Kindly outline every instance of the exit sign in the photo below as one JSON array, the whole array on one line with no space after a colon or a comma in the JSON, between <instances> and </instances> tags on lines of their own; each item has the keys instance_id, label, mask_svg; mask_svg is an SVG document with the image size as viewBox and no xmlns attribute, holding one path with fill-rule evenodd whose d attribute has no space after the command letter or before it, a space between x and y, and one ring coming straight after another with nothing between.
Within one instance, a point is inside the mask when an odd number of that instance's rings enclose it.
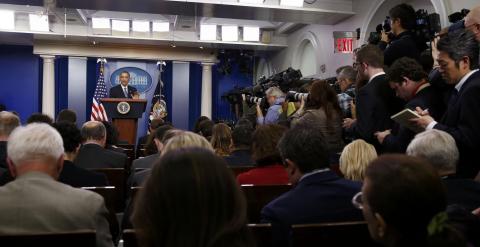
<instances>
[{"instance_id":1,"label":"exit sign","mask_svg":"<svg viewBox=\"0 0 480 247\"><path fill-rule=\"evenodd\" d=\"M356 36L355 32L334 32L334 45L335 45L334 49L334 53L352 53L355 48L356 42Z\"/></svg>"}]
</instances>

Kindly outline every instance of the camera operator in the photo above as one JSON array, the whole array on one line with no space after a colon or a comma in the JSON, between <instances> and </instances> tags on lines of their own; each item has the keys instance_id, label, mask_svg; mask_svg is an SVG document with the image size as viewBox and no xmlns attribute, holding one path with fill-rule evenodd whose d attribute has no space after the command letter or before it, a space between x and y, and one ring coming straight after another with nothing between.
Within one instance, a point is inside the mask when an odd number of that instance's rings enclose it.
<instances>
[{"instance_id":1,"label":"camera operator","mask_svg":"<svg viewBox=\"0 0 480 247\"><path fill-rule=\"evenodd\" d=\"M337 76L337 82L339 86L341 92L338 96L338 101L343 114L343 118L352 118L352 112L351 105L355 96L355 84L357 73L352 66L346 66L342 67Z\"/></svg>"},{"instance_id":2,"label":"camera operator","mask_svg":"<svg viewBox=\"0 0 480 247\"><path fill-rule=\"evenodd\" d=\"M275 124L278 122L280 114L282 113L282 105L285 101L285 95L280 88L276 87L272 87L267 89L265 93L266 94L266 98L270 107L269 107L264 118L264 116L261 108L258 102L256 108L257 114L257 124L261 125L266 124Z\"/></svg>"},{"instance_id":3,"label":"camera operator","mask_svg":"<svg viewBox=\"0 0 480 247\"><path fill-rule=\"evenodd\" d=\"M337 95L334 89L324 80L318 80L313 83L308 95L308 100L303 95L301 98L301 104L299 109L291 117L291 126L292 128L299 124L313 127L321 132L325 138L328 148L330 154L335 154L341 152L344 146L344 143L342 137L342 113L338 103ZM338 163L338 156L336 161Z\"/></svg>"},{"instance_id":4,"label":"camera operator","mask_svg":"<svg viewBox=\"0 0 480 247\"><path fill-rule=\"evenodd\" d=\"M389 67L396 60L402 57L409 57L419 61L420 55L421 52L416 43L413 30L415 29L416 23L416 13L412 6L404 3L394 7L389 11L391 30L395 37L394 39L390 41L387 33L383 30L381 40L378 45L384 52L384 64Z\"/></svg>"}]
</instances>

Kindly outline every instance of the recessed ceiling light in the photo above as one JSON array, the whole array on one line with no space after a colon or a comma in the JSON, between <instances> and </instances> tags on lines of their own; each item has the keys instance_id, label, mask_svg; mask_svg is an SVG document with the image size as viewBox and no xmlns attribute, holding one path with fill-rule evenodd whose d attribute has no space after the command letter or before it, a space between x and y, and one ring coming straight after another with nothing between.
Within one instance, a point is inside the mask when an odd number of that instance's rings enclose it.
<instances>
[{"instance_id":1,"label":"recessed ceiling light","mask_svg":"<svg viewBox=\"0 0 480 247\"><path fill-rule=\"evenodd\" d=\"M29 14L29 18L30 30L34 31L49 32L49 28L48 15Z\"/></svg>"},{"instance_id":2,"label":"recessed ceiling light","mask_svg":"<svg viewBox=\"0 0 480 247\"><path fill-rule=\"evenodd\" d=\"M238 26L222 26L222 41L230 41L230 42L234 41L238 41Z\"/></svg>"},{"instance_id":3,"label":"recessed ceiling light","mask_svg":"<svg viewBox=\"0 0 480 247\"><path fill-rule=\"evenodd\" d=\"M217 34L217 25L213 24L201 24L200 29L200 40L216 40Z\"/></svg>"},{"instance_id":4,"label":"recessed ceiling light","mask_svg":"<svg viewBox=\"0 0 480 247\"><path fill-rule=\"evenodd\" d=\"M15 15L14 11L8 10L0 10L0 29L12 30L15 29Z\"/></svg>"},{"instance_id":5,"label":"recessed ceiling light","mask_svg":"<svg viewBox=\"0 0 480 247\"><path fill-rule=\"evenodd\" d=\"M243 27L243 41L251 41L258 42L260 39L260 28L258 27Z\"/></svg>"}]
</instances>

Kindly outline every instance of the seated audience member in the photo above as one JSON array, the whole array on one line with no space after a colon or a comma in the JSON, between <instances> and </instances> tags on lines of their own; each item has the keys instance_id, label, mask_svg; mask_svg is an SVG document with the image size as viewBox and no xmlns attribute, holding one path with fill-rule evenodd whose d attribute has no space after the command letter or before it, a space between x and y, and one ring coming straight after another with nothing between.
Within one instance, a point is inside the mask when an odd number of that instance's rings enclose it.
<instances>
[{"instance_id":1,"label":"seated audience member","mask_svg":"<svg viewBox=\"0 0 480 247\"><path fill-rule=\"evenodd\" d=\"M127 162L127 157L125 154L106 149L104 148L106 143L106 131L105 127L101 122L95 121L88 121L82 127L81 132L84 142L74 162L77 166L88 169L105 168L124 168Z\"/></svg>"},{"instance_id":2,"label":"seated audience member","mask_svg":"<svg viewBox=\"0 0 480 247\"><path fill-rule=\"evenodd\" d=\"M278 147L286 168L290 182L296 187L271 202L263 208L261 212L262 222L271 223L274 241L274 246L287 246L290 225L297 224L335 222L363 220L362 215L351 203L351 198L361 190L361 183L347 180L339 177L329 169L329 161L327 147L322 134L317 129L299 125L287 132L279 142Z\"/></svg>"},{"instance_id":3,"label":"seated audience member","mask_svg":"<svg viewBox=\"0 0 480 247\"><path fill-rule=\"evenodd\" d=\"M8 168L6 160L7 156L7 141L9 137L9 136L14 129L20 125L20 121L18 117L14 114L10 112L5 111L1 111L3 112L0 112L0 168Z\"/></svg>"},{"instance_id":4,"label":"seated audience member","mask_svg":"<svg viewBox=\"0 0 480 247\"><path fill-rule=\"evenodd\" d=\"M440 179L433 168L429 164L422 160L404 155L385 155L372 162L366 171L362 192L357 194L352 200L355 205L362 210L369 227L370 234L373 239L385 246L393 247L428 246L466 246L463 239L446 223L446 195ZM433 241L438 241L444 237L442 245L436 245Z\"/></svg>"},{"instance_id":5,"label":"seated audience member","mask_svg":"<svg viewBox=\"0 0 480 247\"><path fill-rule=\"evenodd\" d=\"M424 158L430 162L441 178L447 190L447 194L448 204L457 204L461 205L470 211L480 207L480 183L470 179L455 178L456 169L456 165L458 161L459 154L454 138L447 133L443 131L432 129L434 130L428 130L417 135L410 144L407 149L407 154L413 156Z\"/></svg>"},{"instance_id":6,"label":"seated audience member","mask_svg":"<svg viewBox=\"0 0 480 247\"><path fill-rule=\"evenodd\" d=\"M45 114L39 113L33 113L27 120L27 124L34 123L42 123L51 124L53 123L53 119L49 116Z\"/></svg>"},{"instance_id":7,"label":"seated audience member","mask_svg":"<svg viewBox=\"0 0 480 247\"><path fill-rule=\"evenodd\" d=\"M162 140L168 131L173 129L173 127L169 125L167 125L156 128L152 134L153 134L153 142L154 142L157 149L157 153L144 157L134 160L132 164L131 170L131 174L135 174L135 169L141 168L150 169L155 162L159 157L161 153L161 151L164 145L164 143L162 143Z\"/></svg>"},{"instance_id":8,"label":"seated audience member","mask_svg":"<svg viewBox=\"0 0 480 247\"><path fill-rule=\"evenodd\" d=\"M61 136L56 130L46 124L35 123L19 128L13 132L9 139L8 146L8 161L11 172L16 179L12 182L0 188L0 212L0 235L10 234L49 233L83 230L96 230L97 246L113 246L107 219L108 213L103 199L100 195L90 191L75 188L55 181L58 177L63 165L64 150Z\"/></svg>"},{"instance_id":9,"label":"seated audience member","mask_svg":"<svg viewBox=\"0 0 480 247\"><path fill-rule=\"evenodd\" d=\"M377 158L377 154L374 146L360 139L359 139L352 142L345 147L341 154L339 162L339 166L340 170L346 179L357 181L363 181L366 169L370 162Z\"/></svg>"},{"instance_id":10,"label":"seated audience member","mask_svg":"<svg viewBox=\"0 0 480 247\"><path fill-rule=\"evenodd\" d=\"M271 87L265 91L266 98L268 102L269 106L265 117L259 103L256 105L257 117L257 124L259 125L270 124L274 124L278 123L280 115L283 111L282 106L285 101L285 95L280 88L276 87Z\"/></svg>"},{"instance_id":11,"label":"seated audience member","mask_svg":"<svg viewBox=\"0 0 480 247\"><path fill-rule=\"evenodd\" d=\"M254 131L252 124L237 124L237 126L233 129L232 134L233 146L233 150L229 156L224 157L227 162L229 166L248 166L254 164L251 157L252 153L251 152L251 147L252 135Z\"/></svg>"},{"instance_id":12,"label":"seated audience member","mask_svg":"<svg viewBox=\"0 0 480 247\"><path fill-rule=\"evenodd\" d=\"M427 80L428 75L424 72L422 67L418 62L411 58L403 57L394 62L387 72L387 80L389 81L390 87L394 89L397 97L407 102L404 108L415 111L416 107L424 109L428 109L428 112L435 118L439 120L444 113L446 108L441 97L441 93L432 87ZM380 144L381 142L384 152L400 153L404 153L408 145L415 135L415 132L402 125L395 123L392 130L388 130L381 132L376 132L375 135Z\"/></svg>"},{"instance_id":13,"label":"seated audience member","mask_svg":"<svg viewBox=\"0 0 480 247\"><path fill-rule=\"evenodd\" d=\"M342 151L344 144L342 137L342 113L339 105L337 96L333 88L329 86L326 81L321 80L313 83L309 93L308 99L303 99L300 107L296 113L292 115L291 128L298 124L303 124L313 127L318 130L323 134L329 153L333 155ZM332 157L331 163L338 164L338 156L336 159Z\"/></svg>"},{"instance_id":14,"label":"seated audience member","mask_svg":"<svg viewBox=\"0 0 480 247\"><path fill-rule=\"evenodd\" d=\"M215 155L209 150L197 148L181 148L164 154L153 169L152 174L145 187L139 194L132 220L138 235L139 242L143 246L195 246L200 247L223 246L249 247L255 245L247 227L246 202L227 165L223 159Z\"/></svg>"},{"instance_id":15,"label":"seated audience member","mask_svg":"<svg viewBox=\"0 0 480 247\"><path fill-rule=\"evenodd\" d=\"M166 124L164 120L162 119L157 118L152 120L151 120L149 124L148 133L145 135L140 137L137 142L136 153L138 154L140 153L140 149L147 144L148 139L151 134L154 133L157 128Z\"/></svg>"},{"instance_id":16,"label":"seated audience member","mask_svg":"<svg viewBox=\"0 0 480 247\"><path fill-rule=\"evenodd\" d=\"M232 135L231 130L229 126L223 123L219 123L214 125L212 133L211 143L213 148L214 148L216 154L223 157L230 155L232 147Z\"/></svg>"},{"instance_id":17,"label":"seated audience member","mask_svg":"<svg viewBox=\"0 0 480 247\"><path fill-rule=\"evenodd\" d=\"M282 136L287 130L287 128L279 125L260 125L254 132L252 138L252 158L255 162L256 167L246 172L242 173L237 176L237 180L239 184L252 184L256 185L267 184L289 184L288 175L282 164L282 159L278 150L277 145Z\"/></svg>"},{"instance_id":18,"label":"seated audience member","mask_svg":"<svg viewBox=\"0 0 480 247\"><path fill-rule=\"evenodd\" d=\"M113 125L107 121L102 121L103 125L105 126L106 132L106 138L105 149L111 150L120 153L125 153L124 149L117 146L119 142L118 137L119 139L119 134L117 128Z\"/></svg>"},{"instance_id":19,"label":"seated audience member","mask_svg":"<svg viewBox=\"0 0 480 247\"><path fill-rule=\"evenodd\" d=\"M341 93L337 95L339 104L343 114L343 118L353 118L352 112L351 105L355 96L355 84L357 73L352 66L344 66L339 69L337 75L337 83L339 86Z\"/></svg>"},{"instance_id":20,"label":"seated audience member","mask_svg":"<svg viewBox=\"0 0 480 247\"><path fill-rule=\"evenodd\" d=\"M62 109L58 114L56 122L63 122L63 121L75 124L75 126L77 121L77 117L76 112L70 109Z\"/></svg>"},{"instance_id":21,"label":"seated audience member","mask_svg":"<svg viewBox=\"0 0 480 247\"><path fill-rule=\"evenodd\" d=\"M165 143L162 149L161 157L168 153L181 148L195 148L195 147L204 149L209 150L214 154L214 151L211 145L204 137L199 135L192 132L177 130L168 130L161 142ZM134 174L134 175L128 183L130 187L136 187L143 186L148 179L150 175L152 170L155 166L158 162L155 162L151 165L152 169L147 169ZM132 210L132 200L128 200L122 221L122 229L126 229L131 228L130 217Z\"/></svg>"},{"instance_id":22,"label":"seated audience member","mask_svg":"<svg viewBox=\"0 0 480 247\"><path fill-rule=\"evenodd\" d=\"M211 140L214 124L215 126L214 122L208 119L206 120L204 120L199 123L199 130L197 134L198 134L204 137L209 141Z\"/></svg>"},{"instance_id":23,"label":"seated audience member","mask_svg":"<svg viewBox=\"0 0 480 247\"><path fill-rule=\"evenodd\" d=\"M200 116L196 121L194 125L194 127L193 132L197 134L200 134L201 129L200 128L200 123L204 121L205 120L209 120L211 119L206 116Z\"/></svg>"},{"instance_id":24,"label":"seated audience member","mask_svg":"<svg viewBox=\"0 0 480 247\"><path fill-rule=\"evenodd\" d=\"M61 121L52 125L60 134L62 136L64 149L64 160L63 167L58 180L73 187L99 187L108 186L107 177L103 174L94 172L78 167L73 163L77 155L81 145L81 135L75 124L65 121Z\"/></svg>"}]
</instances>

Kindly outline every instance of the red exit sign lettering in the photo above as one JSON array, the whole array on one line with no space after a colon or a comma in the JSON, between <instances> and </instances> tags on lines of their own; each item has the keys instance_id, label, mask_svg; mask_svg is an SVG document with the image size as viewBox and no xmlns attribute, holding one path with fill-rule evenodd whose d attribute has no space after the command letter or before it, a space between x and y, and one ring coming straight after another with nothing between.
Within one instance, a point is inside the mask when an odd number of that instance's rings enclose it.
<instances>
[{"instance_id":1,"label":"red exit sign lettering","mask_svg":"<svg viewBox=\"0 0 480 247\"><path fill-rule=\"evenodd\" d=\"M336 48L335 52L338 53L353 53L353 45L354 39L352 38L336 38L335 42L336 44Z\"/></svg>"}]
</instances>

